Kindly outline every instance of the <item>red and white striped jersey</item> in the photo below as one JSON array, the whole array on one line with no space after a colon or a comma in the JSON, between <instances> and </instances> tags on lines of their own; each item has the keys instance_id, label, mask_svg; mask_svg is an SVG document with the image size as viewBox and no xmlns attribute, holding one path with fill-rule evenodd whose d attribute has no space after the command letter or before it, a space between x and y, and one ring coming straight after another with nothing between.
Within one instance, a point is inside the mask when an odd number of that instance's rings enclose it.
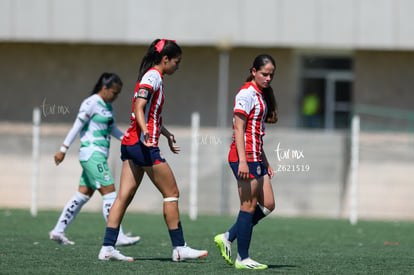
<instances>
[{"instance_id":1,"label":"red and white striped jersey","mask_svg":"<svg viewBox=\"0 0 414 275\"><path fill-rule=\"evenodd\" d=\"M233 122L234 124L234 114L239 113L245 115L247 118L244 136L246 157L247 161L262 161L263 143L263 137L265 134L265 126L264 124L267 112L267 108L262 91L260 91L258 87L251 82L246 82L241 88L237 94L234 103ZM238 158L235 141L234 128L233 124L233 141L230 147L229 162L237 162Z\"/></svg>"},{"instance_id":2,"label":"red and white striped jersey","mask_svg":"<svg viewBox=\"0 0 414 275\"><path fill-rule=\"evenodd\" d=\"M158 138L159 138L162 125L162 118L161 114L164 101L163 84L163 76L157 69L153 68L145 73L141 81L136 83L133 100L132 109L130 120L130 125L126 132L122 141L122 144L127 145L133 145L138 142L138 140L144 141L143 134L136 121L134 110L136 101L138 97L139 89L145 87L151 91L148 101L145 107L145 118L146 124L150 137L149 142L154 144L154 146L158 146Z\"/></svg>"}]
</instances>

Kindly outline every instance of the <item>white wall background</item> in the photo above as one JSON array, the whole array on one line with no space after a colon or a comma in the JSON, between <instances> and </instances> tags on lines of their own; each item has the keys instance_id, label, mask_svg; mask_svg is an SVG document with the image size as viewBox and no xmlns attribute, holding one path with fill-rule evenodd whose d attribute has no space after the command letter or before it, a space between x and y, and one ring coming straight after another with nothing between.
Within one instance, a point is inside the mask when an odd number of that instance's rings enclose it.
<instances>
[{"instance_id":1,"label":"white wall background","mask_svg":"<svg viewBox=\"0 0 414 275\"><path fill-rule=\"evenodd\" d=\"M192 0L162 0L152 1L130 0L0 0L0 41L41 41L137 44L146 44L156 37L174 38L186 45L216 45L226 40L236 46L314 47L321 48L370 49L374 48L389 49L414 49L414 17L410 16L414 8L414 1L410 0L229 0L196 1Z\"/></svg>"}]
</instances>

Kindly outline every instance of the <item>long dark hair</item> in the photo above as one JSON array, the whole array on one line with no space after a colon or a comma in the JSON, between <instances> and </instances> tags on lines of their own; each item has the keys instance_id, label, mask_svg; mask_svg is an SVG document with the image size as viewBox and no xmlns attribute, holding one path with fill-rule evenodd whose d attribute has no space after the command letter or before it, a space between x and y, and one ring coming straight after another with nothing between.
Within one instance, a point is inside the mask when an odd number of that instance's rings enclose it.
<instances>
[{"instance_id":1,"label":"long dark hair","mask_svg":"<svg viewBox=\"0 0 414 275\"><path fill-rule=\"evenodd\" d=\"M91 95L98 93L105 85L107 88L111 88L114 84L116 84L122 87L123 84L120 78L117 74L104 72L105 73L102 73L94 87L91 94L93 94Z\"/></svg>"},{"instance_id":2,"label":"long dark hair","mask_svg":"<svg viewBox=\"0 0 414 275\"><path fill-rule=\"evenodd\" d=\"M269 87L265 88L262 89L265 101L268 109L267 114L265 121L265 122L270 123L276 123L278 119L277 114L277 104L273 89L270 85ZM250 70L250 74L245 82L249 82L253 80L252 70L253 68L257 71L259 71L261 67L265 65L270 62L271 62L276 69L276 65L274 59L270 55L264 54L262 54L257 56L254 60L252 68Z\"/></svg>"},{"instance_id":3,"label":"long dark hair","mask_svg":"<svg viewBox=\"0 0 414 275\"><path fill-rule=\"evenodd\" d=\"M180 56L182 54L182 50L174 40L161 39L157 39L152 42L147 51L141 62L137 81L141 81L143 75L150 69L155 65L160 64L163 56L167 56L169 60L170 59Z\"/></svg>"}]
</instances>

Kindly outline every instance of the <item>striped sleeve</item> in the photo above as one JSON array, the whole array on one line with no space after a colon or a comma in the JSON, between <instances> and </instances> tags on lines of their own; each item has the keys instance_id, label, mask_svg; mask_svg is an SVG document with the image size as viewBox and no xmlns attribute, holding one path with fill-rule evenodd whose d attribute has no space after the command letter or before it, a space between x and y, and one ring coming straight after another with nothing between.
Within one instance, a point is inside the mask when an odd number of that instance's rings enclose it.
<instances>
[{"instance_id":1,"label":"striped sleeve","mask_svg":"<svg viewBox=\"0 0 414 275\"><path fill-rule=\"evenodd\" d=\"M245 89L243 90L242 90L236 95L234 107L234 113L240 113L246 116L247 117L251 111L253 107L254 103L253 98L251 94L251 92L246 89Z\"/></svg>"}]
</instances>

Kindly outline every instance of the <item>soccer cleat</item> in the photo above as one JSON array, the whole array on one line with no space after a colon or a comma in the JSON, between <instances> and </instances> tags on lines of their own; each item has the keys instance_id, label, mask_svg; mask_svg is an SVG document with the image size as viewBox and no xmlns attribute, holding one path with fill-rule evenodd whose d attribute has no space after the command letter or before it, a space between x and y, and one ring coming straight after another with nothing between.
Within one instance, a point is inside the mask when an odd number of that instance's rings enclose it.
<instances>
[{"instance_id":1,"label":"soccer cleat","mask_svg":"<svg viewBox=\"0 0 414 275\"><path fill-rule=\"evenodd\" d=\"M124 236L119 236L115 245L118 246L126 246L133 245L139 242L141 238L140 236L131 237L126 235L122 235Z\"/></svg>"},{"instance_id":2,"label":"soccer cleat","mask_svg":"<svg viewBox=\"0 0 414 275\"><path fill-rule=\"evenodd\" d=\"M183 261L187 260L192 259L202 258L208 255L208 251L204 250L199 250L193 249L186 245L185 246L181 246L175 247L173 249L172 260L177 262L178 261Z\"/></svg>"},{"instance_id":3,"label":"soccer cleat","mask_svg":"<svg viewBox=\"0 0 414 275\"><path fill-rule=\"evenodd\" d=\"M243 260L236 259L235 266L236 269L242 269L259 270L263 270L268 268L268 266L264 264L259 263L249 258L247 258Z\"/></svg>"},{"instance_id":4,"label":"soccer cleat","mask_svg":"<svg viewBox=\"0 0 414 275\"><path fill-rule=\"evenodd\" d=\"M135 260L131 257L122 255L118 249L117 251L114 247L110 246L102 246L102 247L99 253L98 258L99 260L103 260L105 261L109 260L118 261L133 261Z\"/></svg>"},{"instance_id":5,"label":"soccer cleat","mask_svg":"<svg viewBox=\"0 0 414 275\"><path fill-rule=\"evenodd\" d=\"M229 265L233 265L233 262L231 258L231 242L230 242L225 238L224 234L219 234L214 237L214 241L220 252L220 253L225 260Z\"/></svg>"},{"instance_id":6,"label":"soccer cleat","mask_svg":"<svg viewBox=\"0 0 414 275\"><path fill-rule=\"evenodd\" d=\"M54 232L53 230L49 232L49 236L50 240L53 240L59 243L59 244L66 245L74 245L75 243L76 242L71 241L67 238L63 232L61 233Z\"/></svg>"}]
</instances>

